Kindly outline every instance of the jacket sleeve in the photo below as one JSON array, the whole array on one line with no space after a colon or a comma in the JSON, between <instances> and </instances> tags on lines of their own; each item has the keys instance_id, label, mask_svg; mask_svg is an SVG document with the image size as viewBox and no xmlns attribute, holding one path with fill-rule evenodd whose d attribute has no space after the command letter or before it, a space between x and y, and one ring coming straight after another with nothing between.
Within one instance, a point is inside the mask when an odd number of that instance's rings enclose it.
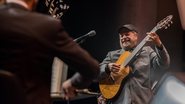
<instances>
[{"instance_id":1,"label":"jacket sleeve","mask_svg":"<svg viewBox=\"0 0 185 104\"><path fill-rule=\"evenodd\" d=\"M107 52L109 53L107 54L105 59L100 63L100 71L99 80L106 78L109 76L110 72L107 65L110 63L111 63L111 52Z\"/></svg>"},{"instance_id":2,"label":"jacket sleeve","mask_svg":"<svg viewBox=\"0 0 185 104\"><path fill-rule=\"evenodd\" d=\"M60 28L58 32L56 37L54 37L54 42L55 46L54 51L57 57L58 57L62 60L67 64L73 66L77 72L74 76L73 75L71 79L72 81L72 85L76 87L77 88L84 88L88 86L92 81L92 80L97 78L99 74L99 65L98 61L91 56L88 52L83 49L75 42L73 40L67 33L63 28L61 24L60 26L59 24Z\"/></svg>"},{"instance_id":3,"label":"jacket sleeve","mask_svg":"<svg viewBox=\"0 0 185 104\"><path fill-rule=\"evenodd\" d=\"M163 44L162 47L162 48L155 47L155 52L151 52L150 56L151 56L153 68L156 69L165 69L169 67L170 63L170 57L165 47L164 46Z\"/></svg>"}]
</instances>

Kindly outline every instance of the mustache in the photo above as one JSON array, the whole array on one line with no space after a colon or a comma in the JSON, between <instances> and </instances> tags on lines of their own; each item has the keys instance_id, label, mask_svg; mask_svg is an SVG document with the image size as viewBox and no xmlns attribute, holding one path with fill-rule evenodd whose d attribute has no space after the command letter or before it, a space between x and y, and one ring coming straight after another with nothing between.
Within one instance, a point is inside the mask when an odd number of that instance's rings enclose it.
<instances>
[{"instance_id":1,"label":"mustache","mask_svg":"<svg viewBox=\"0 0 185 104\"><path fill-rule=\"evenodd\" d=\"M122 43L130 41L130 38L123 38L125 39L121 39L121 41Z\"/></svg>"}]
</instances>

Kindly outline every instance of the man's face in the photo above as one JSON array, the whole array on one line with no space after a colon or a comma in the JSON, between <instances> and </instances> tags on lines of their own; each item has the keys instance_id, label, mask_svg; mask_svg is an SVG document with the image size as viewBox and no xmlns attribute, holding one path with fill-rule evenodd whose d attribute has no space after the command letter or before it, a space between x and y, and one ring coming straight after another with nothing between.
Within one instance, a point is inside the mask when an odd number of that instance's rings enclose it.
<instances>
[{"instance_id":1,"label":"man's face","mask_svg":"<svg viewBox=\"0 0 185 104\"><path fill-rule=\"evenodd\" d=\"M119 34L120 42L120 46L126 50L129 50L133 48L137 45L138 38L137 34L138 35L136 32L132 31L128 32L124 32Z\"/></svg>"}]
</instances>

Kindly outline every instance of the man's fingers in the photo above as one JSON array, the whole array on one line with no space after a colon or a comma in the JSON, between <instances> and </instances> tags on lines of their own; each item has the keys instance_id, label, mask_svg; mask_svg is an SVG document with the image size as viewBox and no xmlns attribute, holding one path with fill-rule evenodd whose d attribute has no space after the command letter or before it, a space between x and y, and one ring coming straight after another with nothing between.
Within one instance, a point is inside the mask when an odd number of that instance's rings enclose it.
<instances>
[{"instance_id":1,"label":"man's fingers","mask_svg":"<svg viewBox=\"0 0 185 104\"><path fill-rule=\"evenodd\" d=\"M63 93L62 98L66 100L69 100L77 95L77 94L76 90L71 90L73 89L69 90L71 89L63 89Z\"/></svg>"}]
</instances>

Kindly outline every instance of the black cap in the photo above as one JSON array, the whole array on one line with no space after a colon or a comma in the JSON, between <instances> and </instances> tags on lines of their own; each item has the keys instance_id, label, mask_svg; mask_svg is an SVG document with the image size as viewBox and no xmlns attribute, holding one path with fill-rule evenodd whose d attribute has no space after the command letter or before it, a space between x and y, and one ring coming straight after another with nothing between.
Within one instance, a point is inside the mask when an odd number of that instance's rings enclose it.
<instances>
[{"instance_id":1,"label":"black cap","mask_svg":"<svg viewBox=\"0 0 185 104\"><path fill-rule=\"evenodd\" d=\"M137 29L136 28L136 27L131 24L126 24L122 26L118 29L118 33L128 32L133 31L137 32L138 33Z\"/></svg>"}]
</instances>

